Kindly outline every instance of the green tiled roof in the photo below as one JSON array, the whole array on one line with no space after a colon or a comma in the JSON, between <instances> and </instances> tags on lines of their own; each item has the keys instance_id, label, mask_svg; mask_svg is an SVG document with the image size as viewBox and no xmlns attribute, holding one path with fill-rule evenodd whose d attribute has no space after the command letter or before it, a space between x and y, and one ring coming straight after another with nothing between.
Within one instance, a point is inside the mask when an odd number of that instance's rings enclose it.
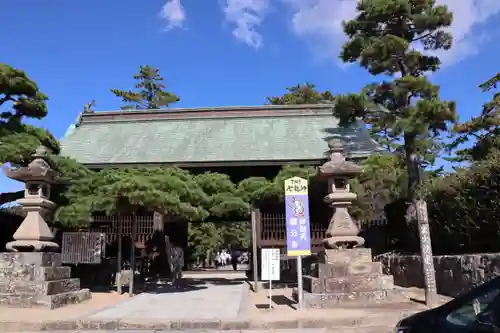
<instances>
[{"instance_id":1,"label":"green tiled roof","mask_svg":"<svg viewBox=\"0 0 500 333\"><path fill-rule=\"evenodd\" d=\"M63 155L72 157L84 164L92 165L141 164L171 163L180 165L203 164L215 165L233 162L274 163L297 161L319 161L324 159L328 140L337 137L345 141L348 152L352 157L362 157L374 152L378 147L371 139L362 123L346 128L340 128L337 120L332 115L331 105L303 105L301 106L276 106L188 109L177 109L146 111L121 111L86 113L81 114L76 124L69 129L61 142Z\"/></svg>"}]
</instances>

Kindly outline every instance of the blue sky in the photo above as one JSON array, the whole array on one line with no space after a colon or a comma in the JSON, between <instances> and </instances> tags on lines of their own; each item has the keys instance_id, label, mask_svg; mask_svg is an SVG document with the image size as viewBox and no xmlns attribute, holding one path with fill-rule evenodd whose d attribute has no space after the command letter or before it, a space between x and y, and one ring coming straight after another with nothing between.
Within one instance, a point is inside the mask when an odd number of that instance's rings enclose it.
<instances>
[{"instance_id":1,"label":"blue sky","mask_svg":"<svg viewBox=\"0 0 500 333\"><path fill-rule=\"evenodd\" d=\"M132 75L137 72L139 65L150 65L160 68L170 90L182 97L176 107L187 107L264 104L266 96L283 94L285 87L308 81L336 93L356 91L374 79L354 65L345 67L338 62L339 47L343 40L339 22L354 16L355 0L172 0L168 1L152 0L145 1L129 0L91 0L81 1L51 0L37 1L20 0L2 2L1 9L2 23L0 61L25 70L49 97L49 116L37 124L49 129L58 137L62 137L68 126L73 123L87 101L96 100L96 110L114 110L119 108L121 102L111 94L110 88L133 89ZM499 23L500 1L482 0L437 0L448 5L455 15L455 22L451 29L456 39L456 48L442 55L445 62L442 71L431 78L442 87L442 97L457 101L461 120L479 112L481 104L490 97L480 92L477 86L498 71ZM0 192L21 188L21 184L0 178Z\"/></svg>"}]
</instances>

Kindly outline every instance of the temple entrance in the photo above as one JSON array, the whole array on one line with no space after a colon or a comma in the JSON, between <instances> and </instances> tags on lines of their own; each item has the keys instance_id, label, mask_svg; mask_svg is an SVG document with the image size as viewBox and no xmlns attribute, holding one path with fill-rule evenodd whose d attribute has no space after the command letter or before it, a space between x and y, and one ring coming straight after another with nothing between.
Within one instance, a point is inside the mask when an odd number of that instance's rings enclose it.
<instances>
[{"instance_id":1,"label":"temple entrance","mask_svg":"<svg viewBox=\"0 0 500 333\"><path fill-rule=\"evenodd\" d=\"M221 220L217 221L192 222L188 224L188 238L186 250L186 271L244 271L248 270L249 250L251 247L251 224L249 220L243 221L234 221Z\"/></svg>"}]
</instances>

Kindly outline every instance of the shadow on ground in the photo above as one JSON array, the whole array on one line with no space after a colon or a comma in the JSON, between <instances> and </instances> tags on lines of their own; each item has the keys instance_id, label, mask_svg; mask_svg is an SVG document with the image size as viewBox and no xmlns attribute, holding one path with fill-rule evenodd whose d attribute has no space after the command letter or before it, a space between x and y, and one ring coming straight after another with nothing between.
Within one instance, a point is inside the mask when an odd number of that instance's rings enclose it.
<instances>
[{"instance_id":1,"label":"shadow on ground","mask_svg":"<svg viewBox=\"0 0 500 333\"><path fill-rule=\"evenodd\" d=\"M138 287L138 292L148 293L152 294L173 293L178 293L194 291L206 289L211 285L240 285L246 282L246 278L237 279L215 278L191 278L184 278L179 282L177 286L173 286L171 282L160 284L156 282L149 283L145 283L139 291Z\"/></svg>"},{"instance_id":2,"label":"shadow on ground","mask_svg":"<svg viewBox=\"0 0 500 333\"><path fill-rule=\"evenodd\" d=\"M277 306L287 306L294 310L296 310L296 302L292 299L284 295L274 295L270 298L268 295L267 299L271 298L271 308L275 308ZM265 303L267 304L255 304L255 307L260 310L265 310L269 309L269 303Z\"/></svg>"},{"instance_id":3,"label":"shadow on ground","mask_svg":"<svg viewBox=\"0 0 500 333\"><path fill-rule=\"evenodd\" d=\"M239 285L245 283L247 279L245 278L206 278L202 274L198 277L191 277L182 278L177 287L174 287L171 280L167 279L161 279L149 281L142 281L138 278L134 283L134 294L145 293L174 293L194 291L208 288L211 285ZM91 292L116 292L117 290L116 286L102 285L93 285L88 283L84 284L82 282L82 288L87 288L91 290ZM124 284L122 288L122 293L128 293L128 284Z\"/></svg>"}]
</instances>

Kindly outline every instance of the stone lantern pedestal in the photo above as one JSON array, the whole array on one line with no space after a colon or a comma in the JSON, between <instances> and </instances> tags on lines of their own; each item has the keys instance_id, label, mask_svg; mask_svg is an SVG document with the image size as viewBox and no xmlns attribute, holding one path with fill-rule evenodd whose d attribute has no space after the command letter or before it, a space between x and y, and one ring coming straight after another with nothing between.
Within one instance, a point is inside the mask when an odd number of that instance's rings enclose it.
<instances>
[{"instance_id":1,"label":"stone lantern pedestal","mask_svg":"<svg viewBox=\"0 0 500 333\"><path fill-rule=\"evenodd\" d=\"M372 256L370 248L363 248L364 239L358 236L359 230L348 212L348 208L356 198L356 194L351 192L348 181L361 173L361 168L353 162L346 161L341 143L335 141L329 143L330 153L330 160L319 168L319 175L328 179L329 193L323 200L332 207L334 212L326 232L326 237L323 242L325 249L319 253L319 262L316 266L311 276L304 276L304 296L303 300L306 308L323 308L353 306L360 307L365 307L389 301L400 301L406 298L399 290L394 288L393 276L383 275L381 262L372 262Z\"/></svg>"},{"instance_id":2,"label":"stone lantern pedestal","mask_svg":"<svg viewBox=\"0 0 500 333\"><path fill-rule=\"evenodd\" d=\"M7 170L6 175L11 178L25 183L25 197L17 201L26 213L26 217L13 236L14 240L6 245L6 249L13 252L6 252L0 253L0 306L19 307L44 307L52 309L79 302L92 298L89 289L80 289L80 279L71 278L71 268L61 265L61 254L57 252L59 245L53 241L53 235L43 217L46 213L51 211L56 205L49 200L50 190L50 185L58 180L57 174L44 159L46 152L45 148L41 147L37 151L32 162L28 166Z\"/></svg>"}]
</instances>

